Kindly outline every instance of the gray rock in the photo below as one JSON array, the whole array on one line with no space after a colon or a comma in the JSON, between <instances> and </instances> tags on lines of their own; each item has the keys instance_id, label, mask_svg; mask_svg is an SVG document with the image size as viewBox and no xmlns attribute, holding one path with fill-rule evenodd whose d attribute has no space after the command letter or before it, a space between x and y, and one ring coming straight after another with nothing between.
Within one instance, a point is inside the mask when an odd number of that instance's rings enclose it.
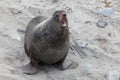
<instances>
[{"instance_id":1,"label":"gray rock","mask_svg":"<svg viewBox=\"0 0 120 80\"><path fill-rule=\"evenodd\" d=\"M111 8L103 8L105 9L101 9L97 12L100 14L104 16L109 16L113 14L113 9Z\"/></svg>"},{"instance_id":2,"label":"gray rock","mask_svg":"<svg viewBox=\"0 0 120 80\"><path fill-rule=\"evenodd\" d=\"M106 27L108 23L106 21L102 20L98 20L97 22L97 26L100 28L105 28Z\"/></svg>"},{"instance_id":3,"label":"gray rock","mask_svg":"<svg viewBox=\"0 0 120 80\"><path fill-rule=\"evenodd\" d=\"M80 48L84 49L85 48L89 45L85 42L80 42Z\"/></svg>"}]
</instances>

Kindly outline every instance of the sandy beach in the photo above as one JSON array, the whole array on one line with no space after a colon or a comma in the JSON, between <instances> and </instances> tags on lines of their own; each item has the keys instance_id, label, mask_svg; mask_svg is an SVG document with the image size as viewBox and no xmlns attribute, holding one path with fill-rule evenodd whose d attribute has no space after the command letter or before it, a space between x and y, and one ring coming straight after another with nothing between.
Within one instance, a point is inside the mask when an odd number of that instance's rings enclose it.
<instances>
[{"instance_id":1,"label":"sandy beach","mask_svg":"<svg viewBox=\"0 0 120 80\"><path fill-rule=\"evenodd\" d=\"M120 0L86 0L88 1L82 0L0 0L0 80L120 80L120 26ZM24 37L25 33L21 32L21 30L26 30L26 27L28 23L33 17L41 15L49 18L55 11L60 9L64 9L67 13L67 17L68 17L71 40L71 44L73 48L72 50L70 47L69 53L67 57L67 59L73 61L79 65L76 68L72 69L68 69L64 71L61 71L51 66L47 66L40 68L40 69L37 74L33 75L29 75L23 74L23 73L20 67L28 63L29 63L29 59L26 55L24 49ZM102 9L106 8L106 7L110 8L114 11L113 12L112 14L108 16L104 16L100 14L99 15L99 10ZM107 24L104 28L101 28L97 26L97 21L102 19L104 20L108 23ZM79 47L77 52L75 48L73 47L77 45L78 48ZM80 48L80 47L83 43L84 48Z\"/></svg>"}]
</instances>

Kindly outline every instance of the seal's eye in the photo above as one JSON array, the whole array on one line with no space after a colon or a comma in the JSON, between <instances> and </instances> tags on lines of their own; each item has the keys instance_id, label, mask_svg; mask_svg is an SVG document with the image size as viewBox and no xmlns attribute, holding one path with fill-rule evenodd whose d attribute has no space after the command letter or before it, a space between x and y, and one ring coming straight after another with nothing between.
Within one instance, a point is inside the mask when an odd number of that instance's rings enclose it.
<instances>
[{"instance_id":1,"label":"seal's eye","mask_svg":"<svg viewBox=\"0 0 120 80\"><path fill-rule=\"evenodd\" d=\"M55 15L55 19L58 19L59 16L57 15Z\"/></svg>"}]
</instances>

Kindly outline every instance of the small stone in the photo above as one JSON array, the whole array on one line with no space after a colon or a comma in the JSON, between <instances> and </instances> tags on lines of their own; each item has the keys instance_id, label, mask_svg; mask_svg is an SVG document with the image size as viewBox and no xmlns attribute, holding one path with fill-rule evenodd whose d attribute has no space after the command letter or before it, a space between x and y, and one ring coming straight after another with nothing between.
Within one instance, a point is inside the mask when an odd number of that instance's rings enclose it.
<instances>
[{"instance_id":1,"label":"small stone","mask_svg":"<svg viewBox=\"0 0 120 80\"><path fill-rule=\"evenodd\" d=\"M0 33L2 33L6 30L4 28L0 26Z\"/></svg>"},{"instance_id":2,"label":"small stone","mask_svg":"<svg viewBox=\"0 0 120 80\"><path fill-rule=\"evenodd\" d=\"M14 34L9 36L12 37L10 38L20 41L22 41L22 38L18 35Z\"/></svg>"},{"instance_id":3,"label":"small stone","mask_svg":"<svg viewBox=\"0 0 120 80\"><path fill-rule=\"evenodd\" d=\"M108 33L108 36L111 37L113 35L110 33Z\"/></svg>"},{"instance_id":4,"label":"small stone","mask_svg":"<svg viewBox=\"0 0 120 80\"><path fill-rule=\"evenodd\" d=\"M53 3L57 3L59 1L57 0L52 0Z\"/></svg>"},{"instance_id":5,"label":"small stone","mask_svg":"<svg viewBox=\"0 0 120 80\"><path fill-rule=\"evenodd\" d=\"M97 22L97 26L100 28L105 28L107 26L107 22L103 20L98 20Z\"/></svg>"},{"instance_id":6,"label":"small stone","mask_svg":"<svg viewBox=\"0 0 120 80\"><path fill-rule=\"evenodd\" d=\"M0 23L0 33L4 33L5 31L5 27L4 29L5 26L6 25L1 22Z\"/></svg>"},{"instance_id":7,"label":"small stone","mask_svg":"<svg viewBox=\"0 0 120 80\"><path fill-rule=\"evenodd\" d=\"M80 48L84 49L85 48L89 45L85 42L80 42Z\"/></svg>"},{"instance_id":8,"label":"small stone","mask_svg":"<svg viewBox=\"0 0 120 80\"><path fill-rule=\"evenodd\" d=\"M98 12L98 13L104 16L109 16L113 14L113 10L114 9L110 8L106 7L108 8L100 9Z\"/></svg>"}]
</instances>

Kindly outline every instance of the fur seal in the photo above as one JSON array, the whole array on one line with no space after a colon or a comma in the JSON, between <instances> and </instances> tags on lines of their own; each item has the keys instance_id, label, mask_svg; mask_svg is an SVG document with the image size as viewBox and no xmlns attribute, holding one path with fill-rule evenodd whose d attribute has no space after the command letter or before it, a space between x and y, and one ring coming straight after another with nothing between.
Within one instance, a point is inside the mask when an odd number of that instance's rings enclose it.
<instances>
[{"instance_id":1,"label":"fur seal","mask_svg":"<svg viewBox=\"0 0 120 80\"><path fill-rule=\"evenodd\" d=\"M33 67L37 67L39 63L40 64L55 65L57 65L59 69L64 70L65 68L63 66L64 61L68 53L69 47L69 30L67 16L66 12L63 10L58 10L56 11L55 11L52 17L48 19L44 18L46 17L40 16L36 17L31 20L28 25L26 31L25 36L25 40L24 45L25 51L29 58L30 58L30 62Z\"/></svg>"}]
</instances>

